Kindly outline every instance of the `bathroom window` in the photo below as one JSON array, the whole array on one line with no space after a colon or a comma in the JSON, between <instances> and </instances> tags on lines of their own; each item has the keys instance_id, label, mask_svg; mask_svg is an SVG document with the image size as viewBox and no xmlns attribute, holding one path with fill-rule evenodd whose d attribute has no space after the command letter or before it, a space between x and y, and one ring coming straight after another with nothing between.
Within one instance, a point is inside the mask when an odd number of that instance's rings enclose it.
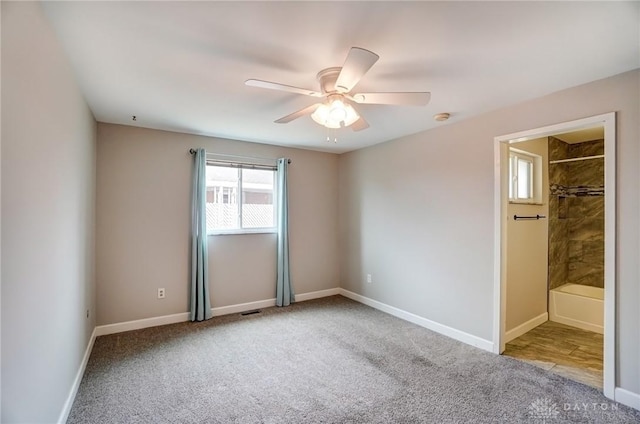
<instances>
[{"instance_id":1,"label":"bathroom window","mask_svg":"<svg viewBox=\"0 0 640 424\"><path fill-rule=\"evenodd\" d=\"M516 149L510 147L509 174L509 201L513 203L528 203L537 204L541 203L541 157L533 154Z\"/></svg>"}]
</instances>

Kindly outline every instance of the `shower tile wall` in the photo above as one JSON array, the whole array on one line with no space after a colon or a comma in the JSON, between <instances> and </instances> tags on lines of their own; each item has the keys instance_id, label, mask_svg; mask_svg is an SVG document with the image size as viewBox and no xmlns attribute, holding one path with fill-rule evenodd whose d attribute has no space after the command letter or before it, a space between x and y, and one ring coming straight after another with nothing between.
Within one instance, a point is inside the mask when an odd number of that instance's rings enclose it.
<instances>
[{"instance_id":1,"label":"shower tile wall","mask_svg":"<svg viewBox=\"0 0 640 424\"><path fill-rule=\"evenodd\" d=\"M570 162L549 165L550 200L549 205L549 283L551 289L566 283L573 283L599 287L604 287L604 158ZM568 144L553 137L549 137L549 161L604 154L604 140L599 140L573 144Z\"/></svg>"}]
</instances>

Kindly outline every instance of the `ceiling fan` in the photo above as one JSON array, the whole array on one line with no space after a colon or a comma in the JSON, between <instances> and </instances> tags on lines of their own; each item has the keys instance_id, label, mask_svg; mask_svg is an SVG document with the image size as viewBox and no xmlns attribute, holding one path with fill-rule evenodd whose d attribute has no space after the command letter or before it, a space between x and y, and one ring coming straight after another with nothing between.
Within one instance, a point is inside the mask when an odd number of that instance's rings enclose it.
<instances>
[{"instance_id":1,"label":"ceiling fan","mask_svg":"<svg viewBox=\"0 0 640 424\"><path fill-rule=\"evenodd\" d=\"M323 99L322 101L309 106L276 120L275 123L287 123L302 116L310 115L315 122L328 128L338 128L350 126L354 131L359 131L370 127L365 119L357 112L352 103L363 104L402 105L420 106L425 105L430 101L430 92L386 92L352 93L353 89L364 75L376 62L380 58L377 54L362 48L352 47L342 67L333 67L322 70L316 75L320 85L320 92L273 82L254 79L249 79L244 82L248 86L284 91Z\"/></svg>"}]
</instances>

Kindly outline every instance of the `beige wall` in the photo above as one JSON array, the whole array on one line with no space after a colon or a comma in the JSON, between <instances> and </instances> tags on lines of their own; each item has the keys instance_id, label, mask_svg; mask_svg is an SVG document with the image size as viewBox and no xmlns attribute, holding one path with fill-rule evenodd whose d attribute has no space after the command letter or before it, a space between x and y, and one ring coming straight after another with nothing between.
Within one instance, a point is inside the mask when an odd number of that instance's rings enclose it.
<instances>
[{"instance_id":1,"label":"beige wall","mask_svg":"<svg viewBox=\"0 0 640 424\"><path fill-rule=\"evenodd\" d=\"M506 259L507 263L506 282L506 292L505 331L507 332L547 312L548 233L548 219L514 221L513 215L522 215L526 216L541 215L548 217L549 184L548 179L548 138L544 138L512 144L514 148L541 156L541 170L542 174L541 195L542 205L529 205L508 203L507 208L507 244Z\"/></svg>"},{"instance_id":2,"label":"beige wall","mask_svg":"<svg viewBox=\"0 0 640 424\"><path fill-rule=\"evenodd\" d=\"M288 157L293 159L289 169L290 255L292 279L295 291L299 294L339 287L337 227L337 155L289 148L100 123L98 129L97 199L96 229L97 233L96 266L98 325L107 324L180 313L188 311L190 209L192 158L188 152L189 148L204 147L210 152L261 157ZM275 298L275 234L209 235L212 308ZM166 299L157 299L158 287L166 288Z\"/></svg>"},{"instance_id":3,"label":"beige wall","mask_svg":"<svg viewBox=\"0 0 640 424\"><path fill-rule=\"evenodd\" d=\"M82 96L63 52L36 2L2 2L2 99L2 240L2 422L56 423L71 389L95 324L93 265L93 247L95 172L95 121Z\"/></svg>"},{"instance_id":4,"label":"beige wall","mask_svg":"<svg viewBox=\"0 0 640 424\"><path fill-rule=\"evenodd\" d=\"M639 190L640 170L639 115L640 71L636 70L610 78L579 86L474 118L346 154L341 155L339 164L341 257L341 286L347 289L487 340L491 340L493 324L494 158L494 137L613 111L617 111L617 277L618 385L634 393L640 393L640 319L638 304L640 297L640 276L638 264L640 225ZM364 275L373 273L373 283L367 285Z\"/></svg>"},{"instance_id":5,"label":"beige wall","mask_svg":"<svg viewBox=\"0 0 640 424\"><path fill-rule=\"evenodd\" d=\"M56 422L61 412L94 326L187 311L188 307L188 244L191 158L186 150L200 146L220 153L293 158L290 170L291 252L293 281L297 294L340 286L487 340L491 338L493 286L493 136L612 111L618 111L618 197L617 268L618 386L640 394L640 270L638 266L640 225L639 71L577 87L478 117L341 156L315 152L106 124L98 124L98 182L94 190L96 127L62 51L36 3L2 2L2 139L0 167L2 232L1 236L2 422ZM210 237L213 307L273 298L275 246L272 234ZM93 260L94 196L97 192L96 215L98 288L94 286ZM156 287L167 288L167 299L156 300ZM366 273L373 275L373 283L366 284Z\"/></svg>"}]
</instances>

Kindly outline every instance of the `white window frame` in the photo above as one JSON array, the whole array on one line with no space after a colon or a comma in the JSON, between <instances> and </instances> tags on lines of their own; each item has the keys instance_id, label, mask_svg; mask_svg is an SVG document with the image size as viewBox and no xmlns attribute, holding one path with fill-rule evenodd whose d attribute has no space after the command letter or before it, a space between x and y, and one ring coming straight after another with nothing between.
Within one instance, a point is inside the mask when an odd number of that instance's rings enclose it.
<instances>
[{"instance_id":1,"label":"white window frame","mask_svg":"<svg viewBox=\"0 0 640 424\"><path fill-rule=\"evenodd\" d=\"M520 204L525 204L542 205L542 156L512 147L509 147L509 165L508 169L509 175L509 192L508 197L509 203ZM531 163L531 172L529 177L531 197L523 198L518 197L518 173L517 160L524 160Z\"/></svg>"},{"instance_id":2,"label":"white window frame","mask_svg":"<svg viewBox=\"0 0 640 424\"><path fill-rule=\"evenodd\" d=\"M207 236L222 235L260 234L273 233L277 232L277 167L273 166L246 164L242 163L215 161L207 161L206 166L212 166L234 168L238 170L238 189L236 195L238 210L238 220L239 228L217 229L210 229L207 227ZM260 227L242 228L242 206L244 201L242 187L243 182L242 169L249 169L268 170L273 172L273 227Z\"/></svg>"}]
</instances>

